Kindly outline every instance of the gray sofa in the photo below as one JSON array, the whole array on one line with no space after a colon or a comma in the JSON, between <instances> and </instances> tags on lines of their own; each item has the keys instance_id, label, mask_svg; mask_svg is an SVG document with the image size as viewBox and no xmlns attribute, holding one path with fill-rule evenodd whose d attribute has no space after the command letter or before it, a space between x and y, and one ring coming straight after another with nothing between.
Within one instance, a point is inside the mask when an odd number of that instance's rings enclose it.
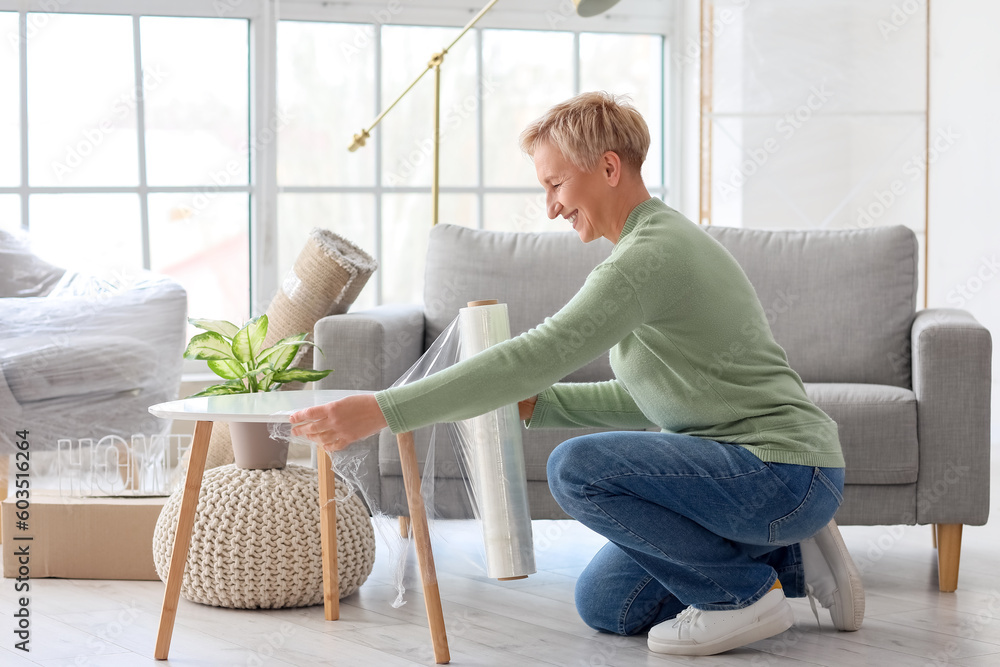
<instances>
[{"instance_id":1,"label":"gray sofa","mask_svg":"<svg viewBox=\"0 0 1000 667\"><path fill-rule=\"evenodd\" d=\"M704 231L726 247L744 268L766 310L773 333L803 381L810 397L837 422L847 464L844 502L836 518L843 525L933 524L941 550L940 590L955 590L962 525L983 525L987 520L989 504L990 333L966 312L948 309L915 310L919 250L914 233L903 227L837 231L767 231L707 226ZM423 306L394 305L324 318L315 327L316 342L325 352L315 367L336 369L318 387L380 390L395 382L470 300L495 298L509 305L512 335L528 330L559 309L578 290L588 272L611 252L604 240L584 245L573 232L537 234L488 232L441 224L430 231ZM364 470L367 486L383 512L405 515L406 505L395 438L387 430L354 447L369 448ZM567 518L547 491L545 460L557 443L587 431L550 429L523 432L532 517L538 519ZM467 489L450 446L435 452L434 509L441 518L471 517ZM606 354L567 377L566 381L601 381L612 375ZM421 467L426 453L428 433L416 433ZM717 373L734 360L731 351L719 350Z\"/></svg>"}]
</instances>

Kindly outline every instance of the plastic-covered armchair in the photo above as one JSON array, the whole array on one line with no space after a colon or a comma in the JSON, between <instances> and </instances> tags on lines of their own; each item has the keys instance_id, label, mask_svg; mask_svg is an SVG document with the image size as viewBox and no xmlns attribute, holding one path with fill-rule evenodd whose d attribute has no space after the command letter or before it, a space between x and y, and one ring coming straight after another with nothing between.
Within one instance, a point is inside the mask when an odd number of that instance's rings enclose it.
<instances>
[{"instance_id":1,"label":"plastic-covered armchair","mask_svg":"<svg viewBox=\"0 0 1000 667\"><path fill-rule=\"evenodd\" d=\"M174 399L179 389L186 330L186 292L177 282L145 271L134 276L106 278L63 270L34 257L23 237L0 231L0 458L15 453L16 432L27 430L31 451L55 450L59 438L84 439L117 435L127 439L133 434L157 435L165 433L171 424L148 414L147 406Z\"/></svg>"}]
</instances>

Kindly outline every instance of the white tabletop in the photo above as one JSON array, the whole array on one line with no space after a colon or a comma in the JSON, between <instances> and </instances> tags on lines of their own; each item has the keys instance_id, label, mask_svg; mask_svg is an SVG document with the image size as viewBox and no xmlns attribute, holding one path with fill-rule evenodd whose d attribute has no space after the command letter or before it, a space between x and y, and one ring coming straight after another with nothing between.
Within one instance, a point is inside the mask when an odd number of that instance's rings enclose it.
<instances>
[{"instance_id":1,"label":"white tabletop","mask_svg":"<svg viewBox=\"0 0 1000 667\"><path fill-rule=\"evenodd\" d=\"M190 398L153 405L148 411L156 417L198 421L222 421L288 423L290 413L306 408L327 403L353 395L370 394L374 392L358 390L302 390L298 391L279 391Z\"/></svg>"}]
</instances>

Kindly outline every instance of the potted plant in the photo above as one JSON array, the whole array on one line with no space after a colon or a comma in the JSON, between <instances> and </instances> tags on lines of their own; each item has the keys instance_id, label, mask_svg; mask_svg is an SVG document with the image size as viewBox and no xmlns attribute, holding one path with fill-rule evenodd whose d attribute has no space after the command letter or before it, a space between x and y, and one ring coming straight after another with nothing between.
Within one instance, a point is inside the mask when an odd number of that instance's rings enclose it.
<instances>
[{"instance_id":1,"label":"potted plant","mask_svg":"<svg viewBox=\"0 0 1000 667\"><path fill-rule=\"evenodd\" d=\"M188 397L213 396L272 391L287 383L316 381L327 376L331 370L316 370L290 367L302 345L316 345L305 339L308 334L302 333L284 338L268 348L263 347L268 327L267 315L262 315L247 322L241 327L224 320L188 319L192 325L205 331L192 337L183 355L187 359L205 360L211 370L226 381L209 387ZM270 438L268 423L232 422L230 428L236 465L242 468L261 469L284 467L287 457L288 441Z\"/></svg>"}]
</instances>

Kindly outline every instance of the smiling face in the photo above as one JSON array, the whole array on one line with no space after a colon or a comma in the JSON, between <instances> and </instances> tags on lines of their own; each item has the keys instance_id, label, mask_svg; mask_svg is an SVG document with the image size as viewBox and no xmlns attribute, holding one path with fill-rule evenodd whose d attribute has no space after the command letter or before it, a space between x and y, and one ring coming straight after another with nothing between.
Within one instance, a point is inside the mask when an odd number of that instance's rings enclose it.
<instances>
[{"instance_id":1,"label":"smiling face","mask_svg":"<svg viewBox=\"0 0 1000 667\"><path fill-rule=\"evenodd\" d=\"M604 169L599 165L590 171L583 171L567 159L558 148L548 141L543 141L536 146L533 155L537 176L546 193L547 216L552 220L560 216L569 221L585 244L603 236L610 238L607 227L609 222L606 209L609 184ZM617 241L617 236L611 242Z\"/></svg>"}]
</instances>

